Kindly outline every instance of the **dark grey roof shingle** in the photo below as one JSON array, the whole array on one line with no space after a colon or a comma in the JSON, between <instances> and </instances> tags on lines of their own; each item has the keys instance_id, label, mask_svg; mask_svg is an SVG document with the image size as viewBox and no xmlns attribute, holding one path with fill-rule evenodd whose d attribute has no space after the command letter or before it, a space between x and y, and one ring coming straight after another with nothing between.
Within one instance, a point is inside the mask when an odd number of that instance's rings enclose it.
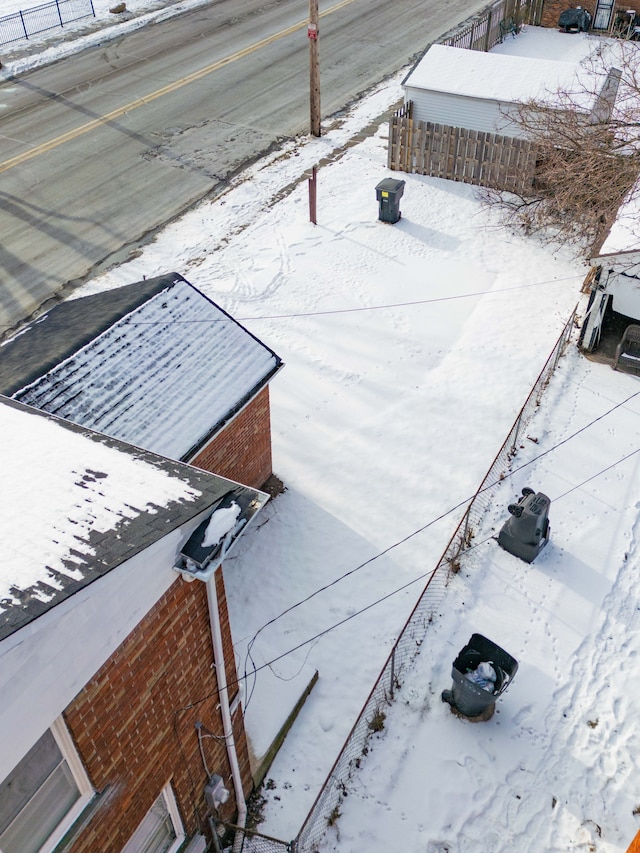
<instances>
[{"instance_id":1,"label":"dark grey roof shingle","mask_svg":"<svg viewBox=\"0 0 640 853\"><path fill-rule=\"evenodd\" d=\"M188 459L270 380L282 365L277 355L182 277L176 273L60 304L0 349L0 392L59 417L176 459Z\"/></svg>"},{"instance_id":2,"label":"dark grey roof shingle","mask_svg":"<svg viewBox=\"0 0 640 853\"><path fill-rule=\"evenodd\" d=\"M164 537L212 508L237 484L215 475L125 444L0 396L0 424L4 442L0 443L0 465L3 472L3 490L0 496L0 521L4 556L0 564L0 641ZM243 511L250 518L267 496L240 486L247 495L252 492L259 500L257 505L246 500Z\"/></svg>"}]
</instances>

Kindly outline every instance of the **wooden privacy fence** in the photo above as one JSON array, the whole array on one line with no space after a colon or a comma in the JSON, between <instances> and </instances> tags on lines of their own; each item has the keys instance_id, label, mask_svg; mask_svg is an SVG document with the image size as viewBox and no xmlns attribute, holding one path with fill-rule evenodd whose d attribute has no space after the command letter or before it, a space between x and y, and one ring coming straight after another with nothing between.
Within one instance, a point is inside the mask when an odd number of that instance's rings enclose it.
<instances>
[{"instance_id":1,"label":"wooden privacy fence","mask_svg":"<svg viewBox=\"0 0 640 853\"><path fill-rule=\"evenodd\" d=\"M388 167L393 170L426 175L524 194L531 188L535 170L536 158L535 148L529 141L497 134L414 120L412 116L412 104L408 102L394 114L390 122L388 153Z\"/></svg>"}]
</instances>

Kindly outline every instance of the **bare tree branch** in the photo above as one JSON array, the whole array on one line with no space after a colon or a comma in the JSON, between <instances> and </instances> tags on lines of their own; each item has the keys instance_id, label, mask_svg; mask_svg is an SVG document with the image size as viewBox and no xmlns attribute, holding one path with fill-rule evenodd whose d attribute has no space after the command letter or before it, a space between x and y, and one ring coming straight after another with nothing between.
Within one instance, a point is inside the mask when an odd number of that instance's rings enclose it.
<instances>
[{"instance_id":1,"label":"bare tree branch","mask_svg":"<svg viewBox=\"0 0 640 853\"><path fill-rule=\"evenodd\" d=\"M486 203L500 209L506 222L524 228L527 233L537 232L552 240L574 241L587 249L604 238L623 199L631 200L639 190L636 184L640 170L640 51L638 43L623 41L612 44L606 42L582 64L571 88L545 93L540 97L505 110L505 116L517 129L517 135L530 139L536 150L536 169L529 188L521 196L490 189L483 193Z\"/></svg>"}]
</instances>

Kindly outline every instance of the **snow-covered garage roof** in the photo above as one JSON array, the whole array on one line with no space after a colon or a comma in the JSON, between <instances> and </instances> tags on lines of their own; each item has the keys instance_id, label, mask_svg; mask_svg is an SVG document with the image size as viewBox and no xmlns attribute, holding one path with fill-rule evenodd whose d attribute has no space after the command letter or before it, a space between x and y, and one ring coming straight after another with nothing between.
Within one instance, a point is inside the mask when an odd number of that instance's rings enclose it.
<instances>
[{"instance_id":1,"label":"snow-covered garage roof","mask_svg":"<svg viewBox=\"0 0 640 853\"><path fill-rule=\"evenodd\" d=\"M521 102L536 98L542 98L561 89L576 90L576 63L570 62L469 50L436 44L430 47L426 54L404 81L404 86L424 89L485 100L492 100L507 103Z\"/></svg>"},{"instance_id":2,"label":"snow-covered garage roof","mask_svg":"<svg viewBox=\"0 0 640 853\"><path fill-rule=\"evenodd\" d=\"M0 348L0 393L73 422L174 459L188 459L269 381L282 364L278 356L180 275L175 273L60 304Z\"/></svg>"},{"instance_id":3,"label":"snow-covered garage roof","mask_svg":"<svg viewBox=\"0 0 640 853\"><path fill-rule=\"evenodd\" d=\"M0 396L0 467L3 473L3 488L0 494L0 516L3 556L0 565L0 641L172 532L214 507L236 485L221 477L132 447ZM259 499L243 509L243 518L249 520L267 496L243 486L237 488Z\"/></svg>"}]
</instances>

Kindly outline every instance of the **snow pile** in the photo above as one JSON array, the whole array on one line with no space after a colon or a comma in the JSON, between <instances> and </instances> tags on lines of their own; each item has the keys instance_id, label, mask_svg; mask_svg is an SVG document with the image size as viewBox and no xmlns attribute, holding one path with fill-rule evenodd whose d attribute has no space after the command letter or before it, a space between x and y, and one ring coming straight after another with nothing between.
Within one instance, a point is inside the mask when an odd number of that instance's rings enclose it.
<instances>
[{"instance_id":1,"label":"snow pile","mask_svg":"<svg viewBox=\"0 0 640 853\"><path fill-rule=\"evenodd\" d=\"M217 509L212 515L206 529L202 543L202 547L207 548L217 545L228 533L234 529L241 511L241 507L233 500L230 506Z\"/></svg>"}]
</instances>

